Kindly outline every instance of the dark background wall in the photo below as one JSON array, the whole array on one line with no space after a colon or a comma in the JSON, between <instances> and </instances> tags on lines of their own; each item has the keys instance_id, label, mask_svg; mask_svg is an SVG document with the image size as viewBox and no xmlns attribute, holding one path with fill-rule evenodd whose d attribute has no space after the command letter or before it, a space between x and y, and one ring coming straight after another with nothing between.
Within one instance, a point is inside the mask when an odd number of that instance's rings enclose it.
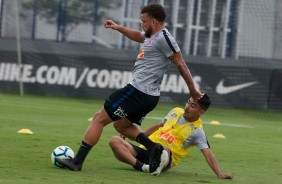
<instances>
[{"instance_id":1,"label":"dark background wall","mask_svg":"<svg viewBox=\"0 0 282 184\"><path fill-rule=\"evenodd\" d=\"M19 91L19 74L22 70L24 89L25 94L44 94L74 96L97 97L105 97L115 90L121 88L130 81L131 71L138 51L114 50L87 44L61 43L42 41L33 41L23 40L22 45L22 66L18 65L16 47L15 41L8 39L0 39L0 92L15 92ZM202 91L208 93L212 100L213 105L227 107L270 109L282 109L282 63L272 60L242 58L238 60L187 56L185 59L192 74L195 85ZM167 102L178 102L182 103L189 98L189 93L185 83L172 63L169 70L165 76L163 82L161 100Z\"/></svg>"}]
</instances>

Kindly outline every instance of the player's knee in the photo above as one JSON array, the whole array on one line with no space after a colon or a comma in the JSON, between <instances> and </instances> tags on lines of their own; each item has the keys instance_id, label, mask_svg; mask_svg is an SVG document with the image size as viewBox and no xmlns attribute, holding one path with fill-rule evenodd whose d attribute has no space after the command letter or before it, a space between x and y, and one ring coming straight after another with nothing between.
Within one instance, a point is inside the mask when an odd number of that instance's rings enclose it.
<instances>
[{"instance_id":1,"label":"player's knee","mask_svg":"<svg viewBox=\"0 0 282 184\"><path fill-rule=\"evenodd\" d=\"M93 124L97 123L102 125L105 126L112 122L111 119L102 111L100 111L96 113L93 117L91 123Z\"/></svg>"},{"instance_id":2,"label":"player's knee","mask_svg":"<svg viewBox=\"0 0 282 184\"><path fill-rule=\"evenodd\" d=\"M114 149L120 145L122 140L122 138L118 136L115 136L111 138L109 142L109 146L113 149Z\"/></svg>"}]
</instances>

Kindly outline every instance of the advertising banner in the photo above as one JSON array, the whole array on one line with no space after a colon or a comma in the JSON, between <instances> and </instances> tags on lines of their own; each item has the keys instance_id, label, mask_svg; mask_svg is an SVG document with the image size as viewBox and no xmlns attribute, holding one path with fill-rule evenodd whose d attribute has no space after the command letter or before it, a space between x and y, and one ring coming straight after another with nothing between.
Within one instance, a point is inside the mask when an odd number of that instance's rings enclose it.
<instances>
[{"instance_id":1,"label":"advertising banner","mask_svg":"<svg viewBox=\"0 0 282 184\"><path fill-rule=\"evenodd\" d=\"M19 81L21 78L24 85L25 94L45 94L69 96L98 97L106 97L117 89L121 88L131 81L131 71L134 64L134 60L121 57L81 56L77 55L62 55L35 53L23 53L22 58L22 65L17 64L16 53L9 53L9 58L6 53L2 53L0 65L0 91L7 92L14 92L19 90ZM254 108L266 109L273 107L279 107L281 103L281 80L273 83L272 71L270 68L254 67L249 65L239 64L232 64L225 62L210 62L207 58L207 62L187 62L189 68L193 76L193 80L197 88L206 93L211 97L213 105L227 107ZM189 92L186 84L173 64L171 64L169 69L164 77L161 89L161 101L170 102L185 103L189 97ZM275 78L281 78L281 72L275 71Z\"/></svg>"}]
</instances>

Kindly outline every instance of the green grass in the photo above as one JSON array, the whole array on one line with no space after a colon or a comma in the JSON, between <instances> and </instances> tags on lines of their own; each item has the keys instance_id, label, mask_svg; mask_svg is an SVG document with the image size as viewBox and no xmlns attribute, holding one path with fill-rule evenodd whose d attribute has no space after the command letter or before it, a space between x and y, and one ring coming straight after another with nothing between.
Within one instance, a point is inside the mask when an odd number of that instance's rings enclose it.
<instances>
[{"instance_id":1,"label":"green grass","mask_svg":"<svg viewBox=\"0 0 282 184\"><path fill-rule=\"evenodd\" d=\"M37 96L23 96L0 94L0 183L7 184L13 183L18 184L44 183L48 184L53 183L82 184L86 183L105 184L115 184L168 183L182 184L187 183L192 184L207 183L262 184L269 183L273 184L281 182L282 174L282 165L281 158L282 148L281 144L282 118L282 111L248 110L228 109L211 107L202 119L205 123L205 130L213 151L219 162L223 172L233 172L236 177L231 181L217 179L206 163L200 151L196 148L175 168L155 178L149 174L135 171L129 166L118 161L114 157L108 145L108 141L112 136L117 134L112 125L106 126L99 142L92 150L88 156L81 172L72 172L65 169L56 168L51 164L50 157L52 150L59 145L69 145L76 153L84 133L89 124L88 119L102 107L103 100ZM143 122L142 129L146 128L158 120L149 117L163 117L175 104L161 104L152 112L148 116ZM17 130L27 128L33 131L33 135L18 134ZM217 133L225 134L226 139L217 139L212 136ZM223 125L217 126L208 124L212 120L220 121Z\"/></svg>"}]
</instances>

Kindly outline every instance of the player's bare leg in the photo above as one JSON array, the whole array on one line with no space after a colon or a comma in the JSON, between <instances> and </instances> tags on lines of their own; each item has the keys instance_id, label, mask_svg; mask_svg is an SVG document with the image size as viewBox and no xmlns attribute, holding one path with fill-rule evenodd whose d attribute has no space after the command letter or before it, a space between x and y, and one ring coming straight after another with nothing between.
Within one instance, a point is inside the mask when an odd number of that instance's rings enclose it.
<instances>
[{"instance_id":1,"label":"player's bare leg","mask_svg":"<svg viewBox=\"0 0 282 184\"><path fill-rule=\"evenodd\" d=\"M145 134L141 132L140 128L136 125L130 122L129 120L125 119L120 119L122 120L115 121L114 124L115 128L123 135L142 144L147 148L150 153L149 158L150 173L151 173L155 172L160 165L161 161L161 157L163 149L163 146L157 143L152 142Z\"/></svg>"},{"instance_id":2,"label":"player's bare leg","mask_svg":"<svg viewBox=\"0 0 282 184\"><path fill-rule=\"evenodd\" d=\"M99 112L95 114L93 118L91 123L85 133L84 138L78 151L74 159L62 159L56 158L55 160L62 165L74 171L80 171L82 168L83 163L85 159L92 147L96 145L99 140L102 133L104 127L113 121L111 119L107 114L103 107Z\"/></svg>"},{"instance_id":3,"label":"player's bare leg","mask_svg":"<svg viewBox=\"0 0 282 184\"><path fill-rule=\"evenodd\" d=\"M122 138L118 136L113 136L115 137L112 137L109 143L110 146L116 158L120 161L130 165L134 166L136 162L136 157L135 159L136 154L135 151L131 145L126 141Z\"/></svg>"},{"instance_id":4,"label":"player's bare leg","mask_svg":"<svg viewBox=\"0 0 282 184\"><path fill-rule=\"evenodd\" d=\"M84 136L84 140L86 143L90 145L95 146L99 140L102 133L104 127L112 122L111 118L109 117L104 108L103 108L97 113L96 113L92 119L91 123L86 131Z\"/></svg>"},{"instance_id":5,"label":"player's bare leg","mask_svg":"<svg viewBox=\"0 0 282 184\"><path fill-rule=\"evenodd\" d=\"M130 165L136 169L144 172L149 172L149 165L147 165L136 159L137 153L133 147L126 141L125 141L123 136L115 136L113 137L112 137L109 143L110 146L116 158L122 162L123 162Z\"/></svg>"},{"instance_id":6,"label":"player's bare leg","mask_svg":"<svg viewBox=\"0 0 282 184\"><path fill-rule=\"evenodd\" d=\"M131 140L135 141L137 136L137 135L141 133L141 131L140 127L135 124L134 124L127 119L125 118L118 120L114 122L113 123L114 126L117 131L122 135L130 139Z\"/></svg>"}]
</instances>

